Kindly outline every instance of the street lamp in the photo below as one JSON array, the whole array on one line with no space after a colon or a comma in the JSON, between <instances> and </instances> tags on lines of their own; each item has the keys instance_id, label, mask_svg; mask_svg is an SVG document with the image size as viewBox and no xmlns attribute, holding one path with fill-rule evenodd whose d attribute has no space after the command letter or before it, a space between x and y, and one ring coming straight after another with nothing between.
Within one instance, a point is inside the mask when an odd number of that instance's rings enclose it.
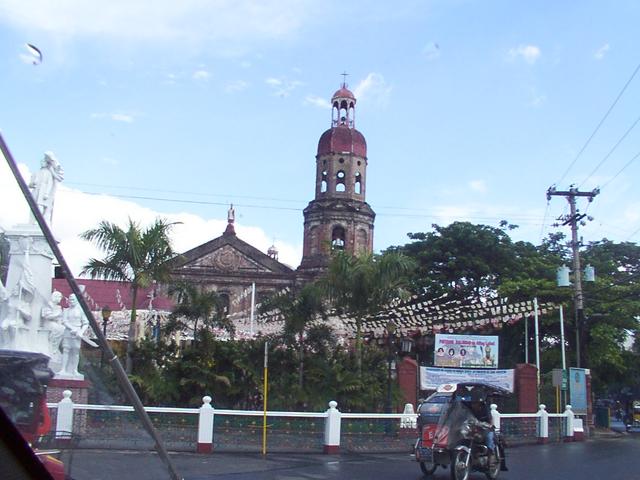
<instances>
[{"instance_id":1,"label":"street lamp","mask_svg":"<svg viewBox=\"0 0 640 480\"><path fill-rule=\"evenodd\" d=\"M101 309L102 319L103 334L106 342L106 333L107 325L109 321L112 311L109 306L106 305ZM104 360L104 352L102 352L101 359L101 367L103 366Z\"/></svg>"},{"instance_id":2,"label":"street lamp","mask_svg":"<svg viewBox=\"0 0 640 480\"><path fill-rule=\"evenodd\" d=\"M391 320L386 324L387 344L388 375L387 378L387 396L386 413L392 413L392 403L391 390L392 374L391 376L392 368L392 363L394 359L395 355L395 336L396 326Z\"/></svg>"}]
</instances>

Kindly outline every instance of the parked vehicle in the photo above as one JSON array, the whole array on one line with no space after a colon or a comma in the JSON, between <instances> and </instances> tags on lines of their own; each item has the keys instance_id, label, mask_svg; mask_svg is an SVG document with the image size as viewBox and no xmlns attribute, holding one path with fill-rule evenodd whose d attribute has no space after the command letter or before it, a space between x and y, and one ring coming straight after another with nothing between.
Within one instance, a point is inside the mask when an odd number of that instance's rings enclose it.
<instances>
[{"instance_id":1,"label":"parked vehicle","mask_svg":"<svg viewBox=\"0 0 640 480\"><path fill-rule=\"evenodd\" d=\"M626 416L625 420L626 430L628 431L634 428L640 428L640 400L634 400L631 405L630 411L628 415Z\"/></svg>"},{"instance_id":2,"label":"parked vehicle","mask_svg":"<svg viewBox=\"0 0 640 480\"><path fill-rule=\"evenodd\" d=\"M0 406L23 437L31 446L35 445L40 437L48 433L51 427L51 422L46 402L46 385L53 376L53 372L47 367L49 358L45 355L39 353L5 350L0 350ZM54 456L58 452L52 451L45 451L34 448L34 451L54 480L66 480L64 464Z\"/></svg>"},{"instance_id":3,"label":"parked vehicle","mask_svg":"<svg viewBox=\"0 0 640 480\"><path fill-rule=\"evenodd\" d=\"M498 431L495 431L490 422L489 401L491 397L509 394L506 390L483 383L442 384L436 392L418 406L418 425L419 435L415 447L415 459L419 462L422 472L427 476L432 475L439 466L444 468L451 466L451 480L467 480L471 471L483 472L489 480L497 479L500 470L506 470L504 451L506 446Z\"/></svg>"}]
</instances>

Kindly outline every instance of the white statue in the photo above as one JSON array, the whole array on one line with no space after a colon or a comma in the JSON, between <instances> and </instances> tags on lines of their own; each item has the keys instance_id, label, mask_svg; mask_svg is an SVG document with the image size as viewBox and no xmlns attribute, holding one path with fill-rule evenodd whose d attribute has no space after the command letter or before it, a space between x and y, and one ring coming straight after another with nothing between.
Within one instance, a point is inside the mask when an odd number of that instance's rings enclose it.
<instances>
[{"instance_id":1,"label":"white statue","mask_svg":"<svg viewBox=\"0 0 640 480\"><path fill-rule=\"evenodd\" d=\"M63 315L63 310L60 304L63 297L59 291L54 291L51 295L50 301L42 308L41 317L43 329L48 331L49 350L51 359L55 364L60 363L60 345L66 328L62 325Z\"/></svg>"},{"instance_id":2,"label":"white statue","mask_svg":"<svg viewBox=\"0 0 640 480\"><path fill-rule=\"evenodd\" d=\"M42 161L40 170L33 175L29 187L32 191L32 195L42 214L46 220L50 223L52 218L53 205L57 184L63 180L64 173L62 168L52 152L45 152L44 157Z\"/></svg>"},{"instance_id":3,"label":"white statue","mask_svg":"<svg viewBox=\"0 0 640 480\"><path fill-rule=\"evenodd\" d=\"M4 310L4 318L0 319L0 344L2 348L15 348L16 342L21 342L21 338L29 328L32 319L31 306L31 302L33 299L33 290L23 288L23 284L17 283L14 287L1 310Z\"/></svg>"},{"instance_id":4,"label":"white statue","mask_svg":"<svg viewBox=\"0 0 640 480\"><path fill-rule=\"evenodd\" d=\"M69 307L63 311L62 322L65 329L62 341L63 352L62 357L62 367L59 374L84 378L78 371L78 367L81 344L83 336L89 324L89 323L75 295L73 294L69 296Z\"/></svg>"}]
</instances>

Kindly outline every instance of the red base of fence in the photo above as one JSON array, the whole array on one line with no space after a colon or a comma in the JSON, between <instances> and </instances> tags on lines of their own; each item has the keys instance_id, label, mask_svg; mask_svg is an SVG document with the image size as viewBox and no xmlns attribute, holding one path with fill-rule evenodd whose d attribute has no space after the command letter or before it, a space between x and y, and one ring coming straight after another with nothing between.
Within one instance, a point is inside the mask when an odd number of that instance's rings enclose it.
<instances>
[{"instance_id":1,"label":"red base of fence","mask_svg":"<svg viewBox=\"0 0 640 480\"><path fill-rule=\"evenodd\" d=\"M339 454L340 447L338 446L340 445L324 445L324 449L323 450L324 454Z\"/></svg>"},{"instance_id":2,"label":"red base of fence","mask_svg":"<svg viewBox=\"0 0 640 480\"><path fill-rule=\"evenodd\" d=\"M197 446L196 452L199 453L212 453L213 451L213 444L211 443L198 443Z\"/></svg>"},{"instance_id":3,"label":"red base of fence","mask_svg":"<svg viewBox=\"0 0 640 480\"><path fill-rule=\"evenodd\" d=\"M566 442L574 442L575 440L573 436L569 437L569 436L565 437L564 437L563 441Z\"/></svg>"},{"instance_id":4,"label":"red base of fence","mask_svg":"<svg viewBox=\"0 0 640 480\"><path fill-rule=\"evenodd\" d=\"M583 441L585 440L585 436L583 431L577 431L575 432L574 433L574 441Z\"/></svg>"},{"instance_id":5,"label":"red base of fence","mask_svg":"<svg viewBox=\"0 0 640 480\"><path fill-rule=\"evenodd\" d=\"M549 440L548 437L538 437L537 442L539 444L547 444Z\"/></svg>"}]
</instances>

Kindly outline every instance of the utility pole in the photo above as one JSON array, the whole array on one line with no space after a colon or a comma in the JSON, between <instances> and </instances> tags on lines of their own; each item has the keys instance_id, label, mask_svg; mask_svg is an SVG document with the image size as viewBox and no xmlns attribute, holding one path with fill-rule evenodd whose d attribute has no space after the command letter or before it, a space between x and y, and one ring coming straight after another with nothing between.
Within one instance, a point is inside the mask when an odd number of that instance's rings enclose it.
<instances>
[{"instance_id":1,"label":"utility pole","mask_svg":"<svg viewBox=\"0 0 640 480\"><path fill-rule=\"evenodd\" d=\"M590 192L581 192L576 188L571 185L568 191L559 191L553 186L547 190L547 199L549 202L552 196L562 196L566 198L570 207L570 215L559 218L559 220L563 220L562 226L571 225L572 239L571 244L573 259L574 283L575 320L576 344L576 365L579 369L583 363L581 357L586 357L585 353L586 345L584 335L584 311L580 260L579 251L578 229L580 224L585 225L583 220L587 215L579 213L576 207L576 197L586 197L590 203L594 197L600 193L598 187ZM585 347L581 352L581 343Z\"/></svg>"}]
</instances>

